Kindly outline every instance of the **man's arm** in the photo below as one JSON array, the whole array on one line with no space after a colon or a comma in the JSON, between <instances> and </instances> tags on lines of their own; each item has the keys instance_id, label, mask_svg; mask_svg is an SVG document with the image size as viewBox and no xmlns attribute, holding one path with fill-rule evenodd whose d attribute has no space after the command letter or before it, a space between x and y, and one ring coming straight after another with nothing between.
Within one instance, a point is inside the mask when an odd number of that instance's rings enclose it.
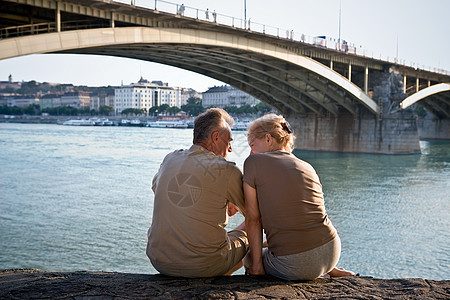
<instances>
[{"instance_id":1,"label":"man's arm","mask_svg":"<svg viewBox=\"0 0 450 300\"><path fill-rule=\"evenodd\" d=\"M227 199L230 203L230 204L234 204L245 217L245 204L242 183L242 175L241 171L237 167L233 165L233 169L231 170L230 175L228 180L228 184Z\"/></svg>"},{"instance_id":2,"label":"man's arm","mask_svg":"<svg viewBox=\"0 0 450 300\"><path fill-rule=\"evenodd\" d=\"M156 187L159 173L159 169L158 171L154 176L152 182L152 189L155 194L156 191Z\"/></svg>"}]
</instances>

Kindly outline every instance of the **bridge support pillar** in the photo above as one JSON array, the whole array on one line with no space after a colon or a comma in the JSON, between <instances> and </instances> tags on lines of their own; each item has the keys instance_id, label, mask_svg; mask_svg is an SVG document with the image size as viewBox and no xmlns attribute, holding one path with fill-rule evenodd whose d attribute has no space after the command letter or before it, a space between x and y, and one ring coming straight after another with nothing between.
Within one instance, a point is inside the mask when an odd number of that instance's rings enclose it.
<instances>
[{"instance_id":1,"label":"bridge support pillar","mask_svg":"<svg viewBox=\"0 0 450 300\"><path fill-rule=\"evenodd\" d=\"M406 75L403 75L403 93L407 94L406 93L407 85L407 79Z\"/></svg>"},{"instance_id":2,"label":"bridge support pillar","mask_svg":"<svg viewBox=\"0 0 450 300\"><path fill-rule=\"evenodd\" d=\"M348 79L351 83L352 79L352 73L351 75L352 70L352 66L349 62L348 71Z\"/></svg>"},{"instance_id":3,"label":"bridge support pillar","mask_svg":"<svg viewBox=\"0 0 450 300\"><path fill-rule=\"evenodd\" d=\"M114 12L111 12L111 19L110 23L112 29L113 28L115 27L115 17Z\"/></svg>"},{"instance_id":4,"label":"bridge support pillar","mask_svg":"<svg viewBox=\"0 0 450 300\"><path fill-rule=\"evenodd\" d=\"M56 4L55 18L56 20L56 30L57 32L61 32L61 5L60 1L57 1Z\"/></svg>"},{"instance_id":5,"label":"bridge support pillar","mask_svg":"<svg viewBox=\"0 0 450 300\"><path fill-rule=\"evenodd\" d=\"M295 147L301 150L330 151L335 152L366 153L393 154L420 153L420 148L419 139L416 122L415 118L394 118L380 119L376 116L367 114L356 118L350 114L343 114L338 116L320 117L314 114L306 115L295 115L288 116L288 120L291 124L297 138L295 142Z\"/></svg>"},{"instance_id":6,"label":"bridge support pillar","mask_svg":"<svg viewBox=\"0 0 450 300\"><path fill-rule=\"evenodd\" d=\"M450 119L420 118L417 121L418 132L421 139L435 139L450 140Z\"/></svg>"},{"instance_id":7,"label":"bridge support pillar","mask_svg":"<svg viewBox=\"0 0 450 300\"><path fill-rule=\"evenodd\" d=\"M293 128L297 137L295 146L300 149L325 151L391 154L420 153L419 135L415 115L411 112L400 109L399 104L406 96L403 92L402 76L395 70L387 70L383 72L371 74L371 87L373 99L379 103L379 113L375 115L364 109L360 109L358 113L354 115L344 110L340 111L337 115L320 116L316 114L306 114L298 115L292 114L287 117ZM366 68L365 85L367 84L368 73ZM444 126L442 122L439 126Z\"/></svg>"}]
</instances>

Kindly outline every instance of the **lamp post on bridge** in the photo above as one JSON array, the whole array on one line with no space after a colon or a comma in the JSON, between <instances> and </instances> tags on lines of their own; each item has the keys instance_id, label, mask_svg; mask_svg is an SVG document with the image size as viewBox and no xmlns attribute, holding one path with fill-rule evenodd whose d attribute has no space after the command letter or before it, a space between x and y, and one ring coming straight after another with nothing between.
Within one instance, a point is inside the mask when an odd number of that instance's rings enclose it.
<instances>
[{"instance_id":1,"label":"lamp post on bridge","mask_svg":"<svg viewBox=\"0 0 450 300\"><path fill-rule=\"evenodd\" d=\"M341 50L341 2L340 0L339 15L339 31L338 44L338 48L340 52Z\"/></svg>"},{"instance_id":2,"label":"lamp post on bridge","mask_svg":"<svg viewBox=\"0 0 450 300\"><path fill-rule=\"evenodd\" d=\"M244 0L244 29L248 28L247 27L247 23L246 12L246 0Z\"/></svg>"}]
</instances>

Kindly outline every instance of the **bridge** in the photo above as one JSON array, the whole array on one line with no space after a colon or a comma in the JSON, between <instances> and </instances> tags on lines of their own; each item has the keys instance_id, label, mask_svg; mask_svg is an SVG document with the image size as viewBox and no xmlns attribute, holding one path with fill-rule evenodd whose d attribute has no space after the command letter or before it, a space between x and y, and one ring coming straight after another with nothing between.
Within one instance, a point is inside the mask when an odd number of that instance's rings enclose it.
<instances>
[{"instance_id":1,"label":"bridge","mask_svg":"<svg viewBox=\"0 0 450 300\"><path fill-rule=\"evenodd\" d=\"M205 11L157 0L152 7L141 7L108 0L0 0L0 59L39 53L64 53L108 55L140 59L169 65L192 71L217 79L242 90L269 104L286 116L293 126L297 136L296 147L301 149L352 152L385 153L412 153L420 151L417 124L411 106L422 105L433 117L424 121L423 128L434 128L424 133L428 137L450 138L449 122L450 102L450 73L444 70L419 68L368 56L346 43L337 43L325 38L301 36L295 40L292 32L282 30L225 16L208 16Z\"/></svg>"}]
</instances>

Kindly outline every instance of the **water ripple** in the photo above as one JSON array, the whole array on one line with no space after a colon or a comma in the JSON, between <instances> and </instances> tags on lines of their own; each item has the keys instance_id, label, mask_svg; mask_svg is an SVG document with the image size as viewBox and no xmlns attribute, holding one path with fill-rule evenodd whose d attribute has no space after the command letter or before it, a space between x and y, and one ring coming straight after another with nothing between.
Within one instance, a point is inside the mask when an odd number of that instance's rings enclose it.
<instances>
[{"instance_id":1,"label":"water ripple","mask_svg":"<svg viewBox=\"0 0 450 300\"><path fill-rule=\"evenodd\" d=\"M98 270L143 273L156 273L145 254L147 228L151 223L153 196L151 189L152 179L165 155L172 150L189 147L192 140L192 130L113 127L71 127L39 124L0 124L0 251L0 268L36 268L65 271L84 270ZM395 156L362 154L343 154L296 151L296 155L312 164L316 169L323 185L327 211L342 240L342 252L340 265L367 275L386 278L419 277L434 279L448 279L447 269L450 262L449 228L450 142L426 142L421 144L424 154ZM233 153L228 157L241 168L249 152L245 134L234 132ZM243 216L231 217L229 227L233 228L243 222Z\"/></svg>"}]
</instances>

